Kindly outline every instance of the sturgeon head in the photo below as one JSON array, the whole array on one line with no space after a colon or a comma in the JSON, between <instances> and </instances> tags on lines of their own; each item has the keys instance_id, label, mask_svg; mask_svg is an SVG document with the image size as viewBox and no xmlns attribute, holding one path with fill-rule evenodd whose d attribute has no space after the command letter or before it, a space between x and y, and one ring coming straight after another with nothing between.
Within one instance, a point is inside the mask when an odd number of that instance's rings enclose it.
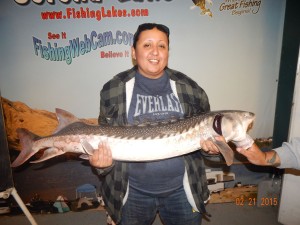
<instances>
[{"instance_id":1,"label":"sturgeon head","mask_svg":"<svg viewBox=\"0 0 300 225\"><path fill-rule=\"evenodd\" d=\"M217 134L224 136L226 142L230 141L236 143L244 140L247 136L247 132L252 126L255 118L255 114L251 112L243 111L236 111L229 110L225 111L220 111L214 118L212 127ZM220 152L223 156L228 166L233 163L234 153L232 149L231 149L229 145L223 142L215 140L215 143L218 148Z\"/></svg>"},{"instance_id":2,"label":"sturgeon head","mask_svg":"<svg viewBox=\"0 0 300 225\"><path fill-rule=\"evenodd\" d=\"M233 111L230 110L226 111L222 111L222 116L223 114L222 121L222 135L225 137L226 141L238 142L243 140L246 138L247 132L252 126L255 118L255 114L251 112L243 111Z\"/></svg>"}]
</instances>

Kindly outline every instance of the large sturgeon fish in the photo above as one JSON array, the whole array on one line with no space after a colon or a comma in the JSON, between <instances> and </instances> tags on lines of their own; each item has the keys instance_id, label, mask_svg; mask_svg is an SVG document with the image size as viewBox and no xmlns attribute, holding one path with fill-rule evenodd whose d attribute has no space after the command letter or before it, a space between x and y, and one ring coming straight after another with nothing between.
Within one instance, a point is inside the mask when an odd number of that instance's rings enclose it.
<instances>
[{"instance_id":1,"label":"large sturgeon fish","mask_svg":"<svg viewBox=\"0 0 300 225\"><path fill-rule=\"evenodd\" d=\"M216 135L223 135L227 141L238 142L245 139L247 131L250 125L254 120L255 116L252 112L231 110L221 111L213 111L197 115L171 122L134 126L90 125L80 121L77 117L70 113L61 109L55 109L59 123L57 130L52 135L44 137L40 137L23 128L18 128L17 131L22 148L21 152L12 164L12 167L20 166L36 153L44 149L43 155L31 163L37 163L68 152L79 153L86 157L93 154L93 149L97 149L100 142L106 142L112 151L112 157L114 160L127 161L152 161L170 158L186 154L201 149L200 140L214 139ZM225 142L215 142L226 161L227 165L233 164L233 151Z\"/></svg>"}]
</instances>

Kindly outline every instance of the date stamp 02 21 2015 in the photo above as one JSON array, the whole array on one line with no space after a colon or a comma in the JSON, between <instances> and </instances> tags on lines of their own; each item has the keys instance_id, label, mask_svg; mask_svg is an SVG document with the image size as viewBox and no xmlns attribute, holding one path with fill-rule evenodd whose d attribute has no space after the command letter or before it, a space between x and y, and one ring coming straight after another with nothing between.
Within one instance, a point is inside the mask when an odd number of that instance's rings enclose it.
<instances>
[{"instance_id":1,"label":"date stamp 02 21 2015","mask_svg":"<svg viewBox=\"0 0 300 225\"><path fill-rule=\"evenodd\" d=\"M235 199L235 204L238 206L246 206L244 205L251 206L277 206L278 204L278 198L276 197L262 197L259 199L258 199L255 197L250 197L240 196Z\"/></svg>"}]
</instances>

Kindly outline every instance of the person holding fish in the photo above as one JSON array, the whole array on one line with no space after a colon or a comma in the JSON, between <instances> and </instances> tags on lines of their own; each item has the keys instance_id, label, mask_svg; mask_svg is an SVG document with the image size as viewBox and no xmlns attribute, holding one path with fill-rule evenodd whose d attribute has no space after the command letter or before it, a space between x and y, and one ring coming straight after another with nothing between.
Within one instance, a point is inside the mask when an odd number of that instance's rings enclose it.
<instances>
[{"instance_id":1,"label":"person holding fish","mask_svg":"<svg viewBox=\"0 0 300 225\"><path fill-rule=\"evenodd\" d=\"M158 212L164 224L169 225L201 225L202 215L206 213L205 204L209 197L202 151L197 151L185 155L162 160L147 162L131 162L113 161L109 144L101 143L98 148L90 158L90 164L97 169L99 175L103 176L102 183L102 195L109 215L116 224L127 225L151 225ZM149 122L157 122L181 118L201 112L210 112L210 105L206 92L194 81L183 73L168 68L169 48L169 28L162 24L146 23L139 26L134 36L133 45L131 49L132 56L135 66L129 70L119 73L104 85L100 94L100 107L99 124L107 124L114 126L134 125ZM199 144L207 154L219 154L219 150L211 140L199 140ZM241 147L247 148L250 143L241 143ZM161 146L162 152L165 146Z\"/></svg>"}]
</instances>

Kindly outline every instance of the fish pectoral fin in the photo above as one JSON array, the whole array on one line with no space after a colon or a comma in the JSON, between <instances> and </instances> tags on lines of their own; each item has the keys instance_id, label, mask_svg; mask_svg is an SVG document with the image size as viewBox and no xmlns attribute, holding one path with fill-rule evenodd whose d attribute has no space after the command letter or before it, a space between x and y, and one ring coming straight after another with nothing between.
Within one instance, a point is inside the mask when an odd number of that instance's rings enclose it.
<instances>
[{"instance_id":1,"label":"fish pectoral fin","mask_svg":"<svg viewBox=\"0 0 300 225\"><path fill-rule=\"evenodd\" d=\"M230 146L226 143L222 141L217 141L216 139L215 143L218 148L220 152L223 156L226 162L227 166L228 166L232 165L234 156L234 153Z\"/></svg>"},{"instance_id":2,"label":"fish pectoral fin","mask_svg":"<svg viewBox=\"0 0 300 225\"><path fill-rule=\"evenodd\" d=\"M52 147L47 149L46 149L43 154L39 159L29 162L32 163L38 163L49 159L57 156L60 155L64 154L65 152L57 148Z\"/></svg>"},{"instance_id":3,"label":"fish pectoral fin","mask_svg":"<svg viewBox=\"0 0 300 225\"><path fill-rule=\"evenodd\" d=\"M84 139L80 141L83 148L86 154L90 155L94 155L93 154L95 150L92 146L87 140Z\"/></svg>"}]
</instances>

